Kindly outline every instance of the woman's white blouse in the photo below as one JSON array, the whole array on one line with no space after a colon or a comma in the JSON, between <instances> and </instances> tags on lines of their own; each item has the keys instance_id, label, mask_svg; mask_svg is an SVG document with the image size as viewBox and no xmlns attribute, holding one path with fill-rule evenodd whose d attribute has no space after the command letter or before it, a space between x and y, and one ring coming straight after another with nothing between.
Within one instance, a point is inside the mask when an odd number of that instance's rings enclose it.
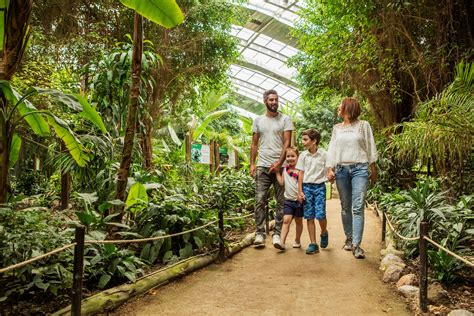
<instances>
[{"instance_id":1,"label":"woman's white blouse","mask_svg":"<svg viewBox=\"0 0 474 316\"><path fill-rule=\"evenodd\" d=\"M340 124L335 125L333 129L328 151L327 155L326 166L333 168L339 164L343 165L359 163L367 163L371 164L377 160L377 151L371 127L367 121L359 120L347 126Z\"/></svg>"}]
</instances>

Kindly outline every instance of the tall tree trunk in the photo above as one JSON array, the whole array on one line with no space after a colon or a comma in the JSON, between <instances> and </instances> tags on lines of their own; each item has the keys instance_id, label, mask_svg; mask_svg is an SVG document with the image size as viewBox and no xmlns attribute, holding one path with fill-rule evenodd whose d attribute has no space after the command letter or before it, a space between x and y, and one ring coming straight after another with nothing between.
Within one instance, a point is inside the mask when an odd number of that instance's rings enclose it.
<instances>
[{"instance_id":1,"label":"tall tree trunk","mask_svg":"<svg viewBox=\"0 0 474 316\"><path fill-rule=\"evenodd\" d=\"M168 61L165 55L163 57L163 64L158 68L156 73L157 83L153 90L152 101L148 103L147 109L148 113L144 121L145 132L141 140L141 145L144 157L144 161L143 164L145 169L150 170L153 168L153 154L152 139L155 127L157 126L158 119L157 119L162 111L162 107L165 100L166 91L169 81L169 76ZM160 44L158 45L165 47L169 45L169 34L170 30L164 29L162 34Z\"/></svg>"},{"instance_id":2,"label":"tall tree trunk","mask_svg":"<svg viewBox=\"0 0 474 316\"><path fill-rule=\"evenodd\" d=\"M8 122L5 121L5 117L0 113L0 204L6 203L7 199L8 172L9 150L9 143L8 126ZM5 113L6 107L6 101L4 95L0 90L0 99L2 112Z\"/></svg>"},{"instance_id":3,"label":"tall tree trunk","mask_svg":"<svg viewBox=\"0 0 474 316\"><path fill-rule=\"evenodd\" d=\"M134 44L132 62L132 84L130 94L130 100L128 110L123 150L121 163L118 172L117 189L115 198L124 201L125 199L125 193L132 156L135 134L137 115L139 105L140 85L141 66L143 46L143 20L142 16L135 12L134 21L134 31L133 40Z\"/></svg>"},{"instance_id":4,"label":"tall tree trunk","mask_svg":"<svg viewBox=\"0 0 474 316\"><path fill-rule=\"evenodd\" d=\"M152 141L153 125L153 121L150 115L146 115L144 119L144 133L142 134L141 143L142 151L144 160L143 161L143 166L146 170L150 170L153 169L153 150Z\"/></svg>"}]
</instances>

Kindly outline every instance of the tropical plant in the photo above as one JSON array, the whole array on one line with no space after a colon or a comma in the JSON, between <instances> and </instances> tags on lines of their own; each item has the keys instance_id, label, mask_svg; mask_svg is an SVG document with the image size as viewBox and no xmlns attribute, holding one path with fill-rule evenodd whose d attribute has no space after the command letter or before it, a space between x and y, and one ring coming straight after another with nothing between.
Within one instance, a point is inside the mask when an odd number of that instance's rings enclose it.
<instances>
[{"instance_id":1,"label":"tropical plant","mask_svg":"<svg viewBox=\"0 0 474 316\"><path fill-rule=\"evenodd\" d=\"M395 130L402 130L402 133L393 133L390 145L399 160L406 161L419 161L423 165L433 164L438 175L448 177L447 189L455 186L452 193L461 192L472 193L472 187L466 187L463 179L470 178L465 173L472 160L472 149L474 145L474 88L474 64L461 62L456 67L456 73L454 81L439 95L431 100L420 104L417 108L413 121L403 123L393 128ZM456 183L461 184L456 187Z\"/></svg>"},{"instance_id":2,"label":"tropical plant","mask_svg":"<svg viewBox=\"0 0 474 316\"><path fill-rule=\"evenodd\" d=\"M0 119L8 128L5 135L6 147L9 151L9 157L3 156L1 160L5 159L10 167L16 163L21 145L21 137L16 133L18 128L22 123L26 122L35 134L42 137L50 135L50 128L54 129L55 133L63 142L72 157L78 165L83 167L90 159L90 157L81 143L65 121L55 115L51 111L45 110L38 110L27 98L39 95L47 95L53 98L54 101L66 106L94 125L104 133L107 131L99 115L83 96L71 94L64 94L56 90L33 88L29 88L23 96L10 85L9 81L0 81L0 90L5 98L5 103L0 114ZM0 203L6 202L6 193L8 177L8 168L2 168L0 176Z\"/></svg>"}]
</instances>

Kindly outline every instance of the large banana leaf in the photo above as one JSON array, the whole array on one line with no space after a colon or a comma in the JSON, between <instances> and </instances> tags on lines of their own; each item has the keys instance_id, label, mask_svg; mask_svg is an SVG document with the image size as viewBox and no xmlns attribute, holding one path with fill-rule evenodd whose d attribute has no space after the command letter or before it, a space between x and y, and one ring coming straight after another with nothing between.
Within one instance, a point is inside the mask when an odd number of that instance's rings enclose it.
<instances>
[{"instance_id":1,"label":"large banana leaf","mask_svg":"<svg viewBox=\"0 0 474 316\"><path fill-rule=\"evenodd\" d=\"M141 15L146 18L153 22L166 28L171 28L183 22L184 18L183 14L180 9L175 0L120 0L122 4L134 10Z\"/></svg>"},{"instance_id":2,"label":"large banana leaf","mask_svg":"<svg viewBox=\"0 0 474 316\"><path fill-rule=\"evenodd\" d=\"M72 110L80 113L78 114L88 120L98 128L105 134L107 132L104 124L101 117L97 111L91 106L85 97L79 94L66 94L60 91L52 89L30 88L31 91L36 91L36 94L43 94L51 96L54 100L63 104Z\"/></svg>"},{"instance_id":3,"label":"large banana leaf","mask_svg":"<svg viewBox=\"0 0 474 316\"><path fill-rule=\"evenodd\" d=\"M21 100L22 96L11 86L9 81L0 80L0 87L5 97L12 107L16 106L19 113L22 116L32 112L38 111L38 109L25 99ZM49 127L46 121L41 114L37 113L33 113L23 117L30 126L35 134L39 136L46 136L50 135Z\"/></svg>"},{"instance_id":4,"label":"large banana leaf","mask_svg":"<svg viewBox=\"0 0 474 316\"><path fill-rule=\"evenodd\" d=\"M82 110L80 113L81 116L85 118L91 122L97 127L105 134L107 131L102 119L98 112L87 102L86 98L81 95L75 95L75 96L81 105L82 106Z\"/></svg>"},{"instance_id":5,"label":"large banana leaf","mask_svg":"<svg viewBox=\"0 0 474 316\"><path fill-rule=\"evenodd\" d=\"M9 160L9 166L10 168L14 166L16 163L18 159L22 141L20 135L19 137L16 133L14 134L13 135L12 142L10 147Z\"/></svg>"},{"instance_id":6,"label":"large banana leaf","mask_svg":"<svg viewBox=\"0 0 474 316\"><path fill-rule=\"evenodd\" d=\"M221 111L216 111L208 115L204 120L196 129L193 133L192 138L194 140L198 139L205 131L207 128L208 124L224 115L229 112L231 111L229 110L219 110Z\"/></svg>"},{"instance_id":7,"label":"large banana leaf","mask_svg":"<svg viewBox=\"0 0 474 316\"><path fill-rule=\"evenodd\" d=\"M88 155L83 151L83 147L81 143L77 140L75 136L66 123L57 117L53 116L48 116L48 122L54 129L59 138L63 141L72 157L80 167L84 167L90 159Z\"/></svg>"}]
</instances>

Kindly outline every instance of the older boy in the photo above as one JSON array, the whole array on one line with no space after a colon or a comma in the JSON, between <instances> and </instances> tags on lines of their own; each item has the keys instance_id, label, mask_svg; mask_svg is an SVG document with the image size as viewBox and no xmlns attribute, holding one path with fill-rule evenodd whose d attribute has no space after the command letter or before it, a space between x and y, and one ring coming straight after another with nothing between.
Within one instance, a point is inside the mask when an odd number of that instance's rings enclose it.
<instances>
[{"instance_id":1,"label":"older boy","mask_svg":"<svg viewBox=\"0 0 474 316\"><path fill-rule=\"evenodd\" d=\"M319 247L316 241L316 236L315 217L318 221L321 228L321 248L326 248L328 245L328 237L326 213L326 191L325 182L327 181L325 165L326 161L326 152L318 147L321 137L320 133L313 129L307 129L302 134L302 141L306 150L300 156L296 168L299 172L298 177L298 200L301 202L305 201L304 208L304 217L307 221L307 227L311 243L309 245L306 251L307 254L313 254L319 252Z\"/></svg>"}]
</instances>

